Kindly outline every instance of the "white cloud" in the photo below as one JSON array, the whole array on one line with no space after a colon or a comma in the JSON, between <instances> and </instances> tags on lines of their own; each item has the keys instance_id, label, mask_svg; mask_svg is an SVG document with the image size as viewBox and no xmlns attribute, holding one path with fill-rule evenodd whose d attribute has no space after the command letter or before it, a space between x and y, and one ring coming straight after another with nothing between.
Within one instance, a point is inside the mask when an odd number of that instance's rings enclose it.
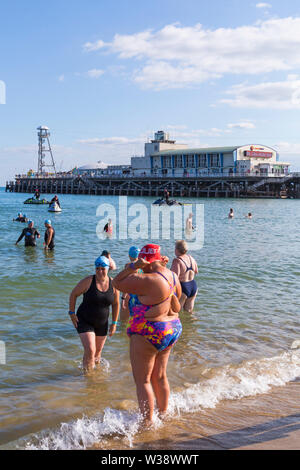
<instances>
[{"instance_id":1,"label":"white cloud","mask_svg":"<svg viewBox=\"0 0 300 470\"><path fill-rule=\"evenodd\" d=\"M300 17L288 17L260 21L255 24L230 28L206 29L200 23L190 27L185 27L178 24L167 25L158 31L148 30L129 35L116 34L111 42L105 43L101 40L84 44L87 51L104 50L109 53L117 55L119 59L124 60L134 59L142 64L132 73L132 80L144 88L150 88L159 89L192 86L214 78L219 78L226 74L246 74L253 75L264 74L276 71L292 71L300 67Z\"/></svg>"},{"instance_id":2,"label":"white cloud","mask_svg":"<svg viewBox=\"0 0 300 470\"><path fill-rule=\"evenodd\" d=\"M61 74L58 78L59 81L62 82L66 79L65 78L64 74Z\"/></svg>"},{"instance_id":3,"label":"white cloud","mask_svg":"<svg viewBox=\"0 0 300 470\"><path fill-rule=\"evenodd\" d=\"M226 92L227 95L233 96L233 98L226 98L221 100L221 102L229 105L235 107L260 108L285 109L300 109L300 80L297 75L287 76L287 80L279 82L267 82L254 85L242 84L236 85Z\"/></svg>"},{"instance_id":4,"label":"white cloud","mask_svg":"<svg viewBox=\"0 0 300 470\"><path fill-rule=\"evenodd\" d=\"M242 121L244 122L234 123L230 123L226 126L230 129L254 129L255 127L255 126L252 122L248 121Z\"/></svg>"},{"instance_id":5,"label":"white cloud","mask_svg":"<svg viewBox=\"0 0 300 470\"><path fill-rule=\"evenodd\" d=\"M268 3L257 3L256 6L256 8L263 9L267 9L272 8L272 5Z\"/></svg>"},{"instance_id":6,"label":"white cloud","mask_svg":"<svg viewBox=\"0 0 300 470\"><path fill-rule=\"evenodd\" d=\"M104 74L104 71L100 69L93 69L89 70L86 74L89 78L97 79Z\"/></svg>"},{"instance_id":7,"label":"white cloud","mask_svg":"<svg viewBox=\"0 0 300 470\"><path fill-rule=\"evenodd\" d=\"M104 47L105 45L105 43L101 40L99 40L93 43L89 42L85 43L83 47L85 51L89 52L94 51L96 51Z\"/></svg>"}]
</instances>

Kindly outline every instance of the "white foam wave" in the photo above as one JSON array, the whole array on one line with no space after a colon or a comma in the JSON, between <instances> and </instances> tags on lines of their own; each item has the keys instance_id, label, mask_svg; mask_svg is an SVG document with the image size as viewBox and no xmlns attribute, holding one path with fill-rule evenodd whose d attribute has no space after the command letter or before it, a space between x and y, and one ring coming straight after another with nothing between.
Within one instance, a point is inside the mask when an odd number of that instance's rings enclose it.
<instances>
[{"instance_id":1,"label":"white foam wave","mask_svg":"<svg viewBox=\"0 0 300 470\"><path fill-rule=\"evenodd\" d=\"M216 369L208 369L203 375L201 381L196 384L188 384L184 390L171 394L169 408L169 415L178 416L185 412L198 412L206 408L213 408L223 400L234 400L266 393L273 387L282 386L300 376L300 351L287 352L275 357L246 361L235 366L229 365ZM84 417L73 422L61 424L60 430L45 432L35 436L25 445L25 449L85 449L112 437L124 439L130 447L140 426L140 417L138 413L130 413L126 411L107 408L102 415L91 418ZM155 427L159 427L163 424L155 415Z\"/></svg>"}]
</instances>

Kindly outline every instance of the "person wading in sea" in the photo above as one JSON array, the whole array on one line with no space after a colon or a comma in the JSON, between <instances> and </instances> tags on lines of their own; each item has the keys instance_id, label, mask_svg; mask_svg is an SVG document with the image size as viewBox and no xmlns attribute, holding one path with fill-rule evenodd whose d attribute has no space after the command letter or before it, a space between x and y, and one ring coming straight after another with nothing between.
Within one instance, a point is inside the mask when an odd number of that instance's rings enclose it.
<instances>
[{"instance_id":1,"label":"person wading in sea","mask_svg":"<svg viewBox=\"0 0 300 470\"><path fill-rule=\"evenodd\" d=\"M182 290L182 295L180 299L181 308L190 313L192 313L194 307L194 303L197 295L197 285L194 277L198 272L198 267L196 262L194 258L187 254L188 250L187 243L183 240L178 240L175 245L175 253L176 257L172 263L171 270L177 274L179 278Z\"/></svg>"},{"instance_id":2,"label":"person wading in sea","mask_svg":"<svg viewBox=\"0 0 300 470\"><path fill-rule=\"evenodd\" d=\"M108 277L109 261L105 256L99 256L95 262L95 274L88 276L80 281L71 292L69 302L69 313L73 324L79 335L84 348L83 363L83 367L86 372L90 372L101 359L101 354L107 337L109 327L109 334L111 336L115 334L119 312L119 293L116 288L112 285L112 280ZM83 300L75 314L76 299L83 294ZM110 327L108 326L109 318L109 307L112 307L112 321Z\"/></svg>"},{"instance_id":3,"label":"person wading in sea","mask_svg":"<svg viewBox=\"0 0 300 470\"><path fill-rule=\"evenodd\" d=\"M167 412L170 390L166 372L169 356L173 346L181 335L182 327L178 315L180 305L177 297L181 297L181 289L179 281L176 275L166 268L168 258L160 255L160 245L148 244L142 248L137 261L128 266L114 278L113 284L118 290L130 294L129 305L130 314L127 332L130 339L130 357L133 375L135 380L138 400L140 410L146 424L151 424L153 419L155 398L157 407L162 416ZM143 270L143 274L137 274L139 269Z\"/></svg>"}]
</instances>

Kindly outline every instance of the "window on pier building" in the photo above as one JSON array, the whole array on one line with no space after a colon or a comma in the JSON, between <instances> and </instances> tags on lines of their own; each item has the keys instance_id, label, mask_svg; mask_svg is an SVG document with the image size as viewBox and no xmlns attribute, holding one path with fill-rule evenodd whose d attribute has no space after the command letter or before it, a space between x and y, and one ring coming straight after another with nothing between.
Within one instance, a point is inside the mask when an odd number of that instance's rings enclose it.
<instances>
[{"instance_id":1,"label":"window on pier building","mask_svg":"<svg viewBox=\"0 0 300 470\"><path fill-rule=\"evenodd\" d=\"M163 159L163 168L171 168L171 156L164 156Z\"/></svg>"},{"instance_id":2,"label":"window on pier building","mask_svg":"<svg viewBox=\"0 0 300 470\"><path fill-rule=\"evenodd\" d=\"M220 161L219 154L213 153L214 154L209 154L210 158L210 166L213 167L219 167L220 165Z\"/></svg>"},{"instance_id":3,"label":"window on pier building","mask_svg":"<svg viewBox=\"0 0 300 470\"><path fill-rule=\"evenodd\" d=\"M183 166L183 160L182 155L175 155L175 163L174 161L175 168L182 168Z\"/></svg>"},{"instance_id":4,"label":"window on pier building","mask_svg":"<svg viewBox=\"0 0 300 470\"><path fill-rule=\"evenodd\" d=\"M201 168L206 168L207 166L207 162L206 155L204 154L200 154L202 155L198 155L198 167Z\"/></svg>"},{"instance_id":5,"label":"window on pier building","mask_svg":"<svg viewBox=\"0 0 300 470\"><path fill-rule=\"evenodd\" d=\"M195 166L195 159L194 155L187 155L186 158L186 167L189 168L194 168Z\"/></svg>"}]
</instances>

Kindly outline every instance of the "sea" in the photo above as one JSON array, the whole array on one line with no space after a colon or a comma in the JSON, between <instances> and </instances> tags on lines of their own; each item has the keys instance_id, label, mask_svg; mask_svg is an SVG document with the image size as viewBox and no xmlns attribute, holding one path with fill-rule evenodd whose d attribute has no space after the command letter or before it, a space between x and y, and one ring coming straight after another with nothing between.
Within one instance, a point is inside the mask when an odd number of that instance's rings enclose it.
<instances>
[{"instance_id":1,"label":"sea","mask_svg":"<svg viewBox=\"0 0 300 470\"><path fill-rule=\"evenodd\" d=\"M172 261L178 232L160 233L150 231L151 224L159 224L162 219L153 219L153 197L128 197L120 210L119 196L59 195L62 213L49 213L47 205L23 205L29 194L7 193L0 188L0 279L1 291L0 314L0 449L127 449L195 449L233 448L280 437L288 432L284 424L285 417L296 420L294 427L299 428L300 398L300 310L299 306L300 254L300 199L225 199L219 198L179 199L183 204L180 208L196 214L196 206L202 207L202 218L195 221L196 231L202 231L202 244L189 241L192 255L198 263L199 271L196 277L198 291L194 313L180 313L183 332L170 357L168 371L171 393L168 414L162 421L156 412L153 427L147 430L141 426L129 357L129 342L126 332L126 320L120 320L115 335L106 341L101 363L90 375L84 375L82 368L82 345L68 315L68 301L71 290L84 277L94 272L94 260L106 248L118 266L112 277L128 262L128 248L133 245L141 247L149 242L160 243L162 252ZM25 225L12 220L20 212L25 212L42 234L35 248L24 246L24 241L15 243ZM43 250L44 220L50 218L56 233L56 247L51 253ZM112 213L114 228L113 238L103 238L103 226ZM228 219L229 208L234 208L235 219ZM135 229L124 231L124 222ZM252 219L244 217L251 211ZM43 195L47 200L53 195Z\"/></svg>"}]
</instances>

